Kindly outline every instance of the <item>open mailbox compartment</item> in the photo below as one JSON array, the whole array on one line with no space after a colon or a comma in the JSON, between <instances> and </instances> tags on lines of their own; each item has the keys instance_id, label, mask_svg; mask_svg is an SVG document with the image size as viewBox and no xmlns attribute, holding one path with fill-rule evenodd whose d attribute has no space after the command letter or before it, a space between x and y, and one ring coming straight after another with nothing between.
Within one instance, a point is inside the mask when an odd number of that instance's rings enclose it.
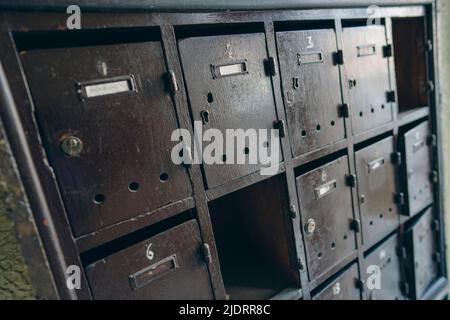
<instances>
[{"instance_id":1,"label":"open mailbox compartment","mask_svg":"<svg viewBox=\"0 0 450 320\"><path fill-rule=\"evenodd\" d=\"M225 289L230 299L266 299L271 298L286 288L299 288L298 272L291 264L294 245L294 239L288 209L287 192L285 183L280 175L214 200L209 203L209 209L215 237Z\"/></svg>"},{"instance_id":2,"label":"open mailbox compartment","mask_svg":"<svg viewBox=\"0 0 450 320\"><path fill-rule=\"evenodd\" d=\"M400 113L411 111L418 108L429 106L429 97L428 93L430 86L428 81L427 52L431 50L432 46L431 42L427 41L425 17L416 17L412 18L396 18L392 19L392 29L394 53L395 69L398 97L398 108Z\"/></svg>"}]
</instances>

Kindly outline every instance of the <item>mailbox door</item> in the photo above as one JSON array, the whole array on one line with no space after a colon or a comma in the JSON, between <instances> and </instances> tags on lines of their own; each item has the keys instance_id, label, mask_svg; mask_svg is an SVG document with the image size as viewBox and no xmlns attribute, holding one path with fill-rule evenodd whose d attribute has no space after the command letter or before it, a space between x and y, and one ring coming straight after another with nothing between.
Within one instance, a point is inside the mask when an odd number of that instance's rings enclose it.
<instances>
[{"instance_id":1,"label":"mailbox door","mask_svg":"<svg viewBox=\"0 0 450 320\"><path fill-rule=\"evenodd\" d=\"M391 162L391 157L393 153L393 138L389 137L360 150L355 153L356 170L358 181L358 186L359 206L361 214L363 237L364 246L368 247L379 241L390 232L394 230L398 224L398 213L397 206L395 202L396 187L395 182L395 165Z\"/></svg>"},{"instance_id":2,"label":"mailbox door","mask_svg":"<svg viewBox=\"0 0 450 320\"><path fill-rule=\"evenodd\" d=\"M365 263L367 270L369 276L377 274L379 275L379 288L371 288L367 285L368 293L368 299L373 300L403 300L404 298L401 289L402 278L401 277L400 263L398 255L398 248L397 244L398 240L398 235L394 234L381 244L365 258ZM370 283L372 284L376 284L376 279Z\"/></svg>"},{"instance_id":3,"label":"mailbox door","mask_svg":"<svg viewBox=\"0 0 450 320\"><path fill-rule=\"evenodd\" d=\"M359 279L358 274L357 264L355 263L340 275L333 281L323 289L313 296L313 300L361 300L360 291L357 285Z\"/></svg>"},{"instance_id":4,"label":"mailbox door","mask_svg":"<svg viewBox=\"0 0 450 320\"><path fill-rule=\"evenodd\" d=\"M33 100L40 130L50 163L55 173L75 236L79 236L127 219L190 196L191 189L186 170L171 161L171 149L176 143L170 141L171 133L177 127L175 114L170 94L165 91L163 81L165 66L162 48L159 41L110 45L32 50L22 52L21 57Z\"/></svg>"},{"instance_id":5,"label":"mailbox door","mask_svg":"<svg viewBox=\"0 0 450 320\"><path fill-rule=\"evenodd\" d=\"M407 181L407 195L409 211L408 212L411 216L416 214L433 201L432 187L430 179L430 175L432 171L430 153L431 152L427 142L429 135L429 124L427 120L404 134L404 141L405 167L406 171L405 174Z\"/></svg>"},{"instance_id":6,"label":"mailbox door","mask_svg":"<svg viewBox=\"0 0 450 320\"><path fill-rule=\"evenodd\" d=\"M241 129L241 135L246 137L243 144L236 143L231 149L223 148L212 153L217 160L212 164L204 163L203 168L208 188L213 188L259 170L266 165L252 159L261 151L272 149L272 140L266 144L261 140L264 150L249 145L247 137L258 135L258 129L272 130L274 123L277 119L270 77L266 74L265 63L267 56L265 37L262 32L252 34L228 35L187 38L179 41L178 45L184 73L193 120L199 123L199 130L215 129L220 131L224 137L224 142L231 144L233 137L226 136L226 129ZM244 156L245 164L236 164L238 153ZM276 162L282 161L279 147L274 149L277 154ZM207 149L210 142L204 142L204 152L210 154ZM217 164L223 162L227 164Z\"/></svg>"},{"instance_id":7,"label":"mailbox door","mask_svg":"<svg viewBox=\"0 0 450 320\"><path fill-rule=\"evenodd\" d=\"M355 252L356 245L354 231L350 228L353 217L351 194L351 188L346 185L346 177L349 173L347 155L334 161L302 175L297 178L297 187L303 226L302 227L305 236L307 260L310 280L312 281L329 273L331 269L339 264Z\"/></svg>"},{"instance_id":8,"label":"mailbox door","mask_svg":"<svg viewBox=\"0 0 450 320\"><path fill-rule=\"evenodd\" d=\"M192 220L183 224L92 263L86 266L86 273L95 299L130 300L140 299L144 300L199 299L214 299L210 281L207 266L201 254L201 238L196 221Z\"/></svg>"},{"instance_id":9,"label":"mailbox door","mask_svg":"<svg viewBox=\"0 0 450 320\"><path fill-rule=\"evenodd\" d=\"M392 121L392 105L388 102L387 93L390 89L389 78L388 63L387 59L383 57L383 48L386 44L385 26L370 26L368 27L359 27L343 28L343 35L344 66L347 74L348 82L343 84L348 93L349 105L351 116L352 129L354 134L359 134L370 129L374 128Z\"/></svg>"},{"instance_id":10,"label":"mailbox door","mask_svg":"<svg viewBox=\"0 0 450 320\"><path fill-rule=\"evenodd\" d=\"M331 29L324 30L290 31L277 33L277 42L284 99L287 116L287 120L292 146L292 154L296 157L345 138L344 120L339 117L339 108L342 102L341 97L340 77L338 67L333 60L334 55L337 50L335 32Z\"/></svg>"},{"instance_id":11,"label":"mailbox door","mask_svg":"<svg viewBox=\"0 0 450 320\"><path fill-rule=\"evenodd\" d=\"M434 217L432 209L428 208L422 215L412 228L406 232L406 245L408 253L409 262L407 266L407 272L409 280L412 285L411 296L412 299L420 299L430 284L437 278L438 274L437 254L438 250L436 232L433 227L434 221Z\"/></svg>"}]
</instances>

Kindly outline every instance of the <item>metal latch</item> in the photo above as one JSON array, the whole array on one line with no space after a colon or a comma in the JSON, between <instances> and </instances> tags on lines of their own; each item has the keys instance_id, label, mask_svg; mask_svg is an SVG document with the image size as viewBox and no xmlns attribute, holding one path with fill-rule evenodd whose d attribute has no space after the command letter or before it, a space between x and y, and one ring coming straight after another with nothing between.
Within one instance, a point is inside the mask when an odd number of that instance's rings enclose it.
<instances>
[{"instance_id":1,"label":"metal latch","mask_svg":"<svg viewBox=\"0 0 450 320\"><path fill-rule=\"evenodd\" d=\"M275 59L272 57L268 57L264 62L265 66L266 74L270 76L275 76L277 73L277 69Z\"/></svg>"},{"instance_id":2,"label":"metal latch","mask_svg":"<svg viewBox=\"0 0 450 320\"><path fill-rule=\"evenodd\" d=\"M356 219L355 219L350 222L350 226L351 230L355 231L357 233L361 232L360 231L360 220Z\"/></svg>"},{"instance_id":3,"label":"metal latch","mask_svg":"<svg viewBox=\"0 0 450 320\"><path fill-rule=\"evenodd\" d=\"M391 160L392 164L397 165L401 165L402 161L402 154L399 152L393 152L391 156Z\"/></svg>"},{"instance_id":4,"label":"metal latch","mask_svg":"<svg viewBox=\"0 0 450 320\"><path fill-rule=\"evenodd\" d=\"M169 83L169 88L171 93L174 94L178 91L178 85L177 81L176 76L173 70L168 70L167 75L167 79Z\"/></svg>"},{"instance_id":5,"label":"metal latch","mask_svg":"<svg viewBox=\"0 0 450 320\"><path fill-rule=\"evenodd\" d=\"M387 44L386 46L383 46L383 57L388 58L388 57L392 57L393 53L392 46L391 44Z\"/></svg>"},{"instance_id":6,"label":"metal latch","mask_svg":"<svg viewBox=\"0 0 450 320\"><path fill-rule=\"evenodd\" d=\"M339 117L344 118L348 118L349 116L349 108L348 104L342 104L339 109Z\"/></svg>"},{"instance_id":7,"label":"metal latch","mask_svg":"<svg viewBox=\"0 0 450 320\"><path fill-rule=\"evenodd\" d=\"M274 129L280 130L279 131L279 137L283 137L282 138L286 136L286 132L285 123L283 120L276 120L273 125Z\"/></svg>"},{"instance_id":8,"label":"metal latch","mask_svg":"<svg viewBox=\"0 0 450 320\"><path fill-rule=\"evenodd\" d=\"M396 95L395 91L388 91L386 94L387 98L387 102L396 102Z\"/></svg>"},{"instance_id":9,"label":"metal latch","mask_svg":"<svg viewBox=\"0 0 450 320\"><path fill-rule=\"evenodd\" d=\"M341 50L336 51L338 52L334 52L334 61L335 65L343 65L344 63L343 51Z\"/></svg>"},{"instance_id":10,"label":"metal latch","mask_svg":"<svg viewBox=\"0 0 450 320\"><path fill-rule=\"evenodd\" d=\"M394 201L397 205L402 206L405 204L405 197L403 192L400 192L394 196Z\"/></svg>"},{"instance_id":11,"label":"metal latch","mask_svg":"<svg viewBox=\"0 0 450 320\"><path fill-rule=\"evenodd\" d=\"M205 243L202 246L203 255L205 260L208 264L211 264L212 262L212 257L211 250L209 244Z\"/></svg>"},{"instance_id":12,"label":"metal latch","mask_svg":"<svg viewBox=\"0 0 450 320\"><path fill-rule=\"evenodd\" d=\"M352 188L356 186L356 180L357 182L356 175L354 174L348 174L346 178L346 182L347 186L352 187Z\"/></svg>"}]
</instances>

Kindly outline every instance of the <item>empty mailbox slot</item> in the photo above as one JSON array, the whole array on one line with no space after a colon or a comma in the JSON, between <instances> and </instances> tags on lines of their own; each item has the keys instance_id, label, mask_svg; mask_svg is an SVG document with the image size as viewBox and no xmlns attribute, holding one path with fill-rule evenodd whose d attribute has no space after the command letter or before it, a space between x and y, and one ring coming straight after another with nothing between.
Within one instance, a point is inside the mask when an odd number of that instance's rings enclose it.
<instances>
[{"instance_id":1,"label":"empty mailbox slot","mask_svg":"<svg viewBox=\"0 0 450 320\"><path fill-rule=\"evenodd\" d=\"M296 287L297 277L295 270L291 269L290 263L289 246L293 242L288 224L290 218L287 218L287 196L283 180L278 176L251 186L210 202L209 207L225 288L231 299L266 299L272 297L284 289L290 287Z\"/></svg>"},{"instance_id":2,"label":"empty mailbox slot","mask_svg":"<svg viewBox=\"0 0 450 320\"><path fill-rule=\"evenodd\" d=\"M369 173L370 173L380 168L384 165L385 161L385 159L381 157L381 158L376 159L368 163L368 167Z\"/></svg>"},{"instance_id":3,"label":"empty mailbox slot","mask_svg":"<svg viewBox=\"0 0 450 320\"><path fill-rule=\"evenodd\" d=\"M357 46L357 53L358 57L362 57L366 56L375 55L376 53L376 45L374 44L368 44L370 45L365 45Z\"/></svg>"},{"instance_id":4,"label":"empty mailbox slot","mask_svg":"<svg viewBox=\"0 0 450 320\"><path fill-rule=\"evenodd\" d=\"M321 52L308 52L306 53L301 53L297 54L298 62L299 65L306 64L318 63L322 63L323 61L323 53Z\"/></svg>"},{"instance_id":5,"label":"empty mailbox slot","mask_svg":"<svg viewBox=\"0 0 450 320\"><path fill-rule=\"evenodd\" d=\"M332 180L314 189L316 190L314 190L316 197L316 199L319 199L332 192L336 190L337 186L337 184L336 180Z\"/></svg>"},{"instance_id":6,"label":"empty mailbox slot","mask_svg":"<svg viewBox=\"0 0 450 320\"><path fill-rule=\"evenodd\" d=\"M131 286L133 290L139 289L145 286L151 282L169 273L175 271L179 267L176 255L172 255L159 261L156 263L149 266L135 273L129 277Z\"/></svg>"},{"instance_id":7,"label":"empty mailbox slot","mask_svg":"<svg viewBox=\"0 0 450 320\"><path fill-rule=\"evenodd\" d=\"M417 152L419 150L423 147L425 146L425 142L423 139L413 144L413 153Z\"/></svg>"},{"instance_id":8,"label":"empty mailbox slot","mask_svg":"<svg viewBox=\"0 0 450 320\"><path fill-rule=\"evenodd\" d=\"M245 60L238 62L229 64L219 65L213 65L211 66L212 70L212 74L214 79L229 76L239 75L248 73L247 61Z\"/></svg>"},{"instance_id":9,"label":"empty mailbox slot","mask_svg":"<svg viewBox=\"0 0 450 320\"><path fill-rule=\"evenodd\" d=\"M394 49L395 72L396 77L399 112L409 111L420 107L424 107L429 105L426 87L427 83L427 49L432 49L431 44L427 44L425 30L425 21L423 17L416 18L397 18L392 20L393 45Z\"/></svg>"},{"instance_id":10,"label":"empty mailbox slot","mask_svg":"<svg viewBox=\"0 0 450 320\"><path fill-rule=\"evenodd\" d=\"M125 76L127 77L114 78L98 80L81 83L77 85L78 89L78 93L80 94L82 99L85 98L90 98L108 95L122 93L127 92L136 91L136 85L133 76Z\"/></svg>"}]
</instances>

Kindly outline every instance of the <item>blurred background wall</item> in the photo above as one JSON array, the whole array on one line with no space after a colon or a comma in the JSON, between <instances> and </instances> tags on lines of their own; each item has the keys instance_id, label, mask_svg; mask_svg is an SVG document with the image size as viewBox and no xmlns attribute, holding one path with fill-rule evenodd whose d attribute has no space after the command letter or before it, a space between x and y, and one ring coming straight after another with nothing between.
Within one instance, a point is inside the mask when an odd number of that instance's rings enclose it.
<instances>
[{"instance_id":1,"label":"blurred background wall","mask_svg":"<svg viewBox=\"0 0 450 320\"><path fill-rule=\"evenodd\" d=\"M440 75L440 82L442 110L441 118L442 124L442 138L445 169L444 173L441 173L440 182L444 183L446 192L445 197L445 204L446 234L447 244L450 242L450 0L437 0L438 20L438 47ZM447 265L448 265L450 254L449 246L447 245Z\"/></svg>"}]
</instances>

